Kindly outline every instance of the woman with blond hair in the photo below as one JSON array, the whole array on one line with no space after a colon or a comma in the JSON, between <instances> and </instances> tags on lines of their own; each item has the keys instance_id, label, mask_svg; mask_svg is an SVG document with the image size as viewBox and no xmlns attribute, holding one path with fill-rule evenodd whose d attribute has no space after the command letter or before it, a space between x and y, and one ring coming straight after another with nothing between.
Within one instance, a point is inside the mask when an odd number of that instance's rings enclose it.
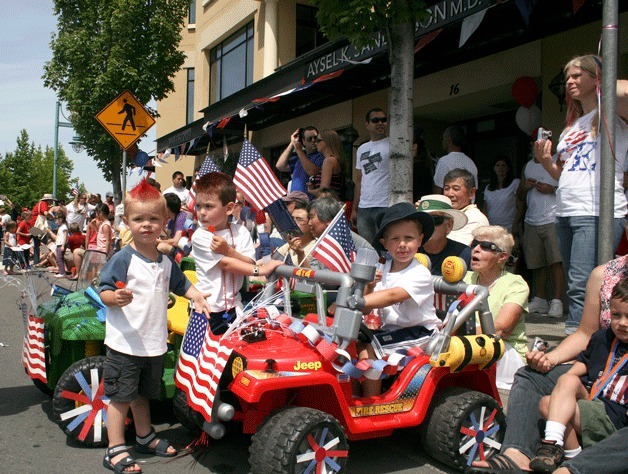
<instances>
[{"instance_id":1,"label":"woman with blond hair","mask_svg":"<svg viewBox=\"0 0 628 474\"><path fill-rule=\"evenodd\" d=\"M615 120L616 140L612 147L614 153L613 160L615 164L614 197L614 224L613 228L614 248L618 246L625 223L625 216L628 208L623 186L624 166L628 149L628 126L620 117L628 118L628 81L618 81L617 117L606 117L601 107L601 58L594 55L584 55L573 59L564 66L568 107L565 128L560 135L555 156L551 154L552 144L550 140L540 140L535 143L535 154L537 159L554 179L559 181L557 192L556 229L564 268L567 278L567 294L569 298L568 318L565 324L565 333L572 334L578 326L584 306L585 291L587 280L597 261L599 218L601 136L609 132L606 125L610 120Z\"/></svg>"},{"instance_id":2,"label":"woman with blond hair","mask_svg":"<svg viewBox=\"0 0 628 474\"><path fill-rule=\"evenodd\" d=\"M344 154L340 138L334 130L322 130L319 134L316 140L317 146L317 150L325 157L320 172L311 178L308 184L308 192L318 198L319 190L327 188L331 189L341 196L345 185L344 160Z\"/></svg>"},{"instance_id":3,"label":"woman with blond hair","mask_svg":"<svg viewBox=\"0 0 628 474\"><path fill-rule=\"evenodd\" d=\"M516 371L525 364L525 355L527 351L527 338L525 328L525 317L529 292L529 288L523 277L507 272L504 268L514 246L514 237L502 226L482 226L475 229L472 234L474 239L471 244L471 271L463 278L466 283L479 285L487 287L489 291L488 304L494 319L496 334L504 340L506 347L503 357L497 362L497 384L499 388L510 389Z\"/></svg>"}]
</instances>

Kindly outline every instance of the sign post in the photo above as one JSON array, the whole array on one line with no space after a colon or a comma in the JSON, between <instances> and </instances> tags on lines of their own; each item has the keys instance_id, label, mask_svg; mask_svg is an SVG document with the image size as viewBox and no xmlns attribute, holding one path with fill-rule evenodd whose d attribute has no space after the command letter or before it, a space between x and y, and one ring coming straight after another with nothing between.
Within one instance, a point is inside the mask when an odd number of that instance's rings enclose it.
<instances>
[{"instance_id":1,"label":"sign post","mask_svg":"<svg viewBox=\"0 0 628 474\"><path fill-rule=\"evenodd\" d=\"M126 164L127 150L155 124L155 120L138 100L128 91L124 91L97 114L96 119L117 142L123 150L122 175L122 200L126 189Z\"/></svg>"}]
</instances>

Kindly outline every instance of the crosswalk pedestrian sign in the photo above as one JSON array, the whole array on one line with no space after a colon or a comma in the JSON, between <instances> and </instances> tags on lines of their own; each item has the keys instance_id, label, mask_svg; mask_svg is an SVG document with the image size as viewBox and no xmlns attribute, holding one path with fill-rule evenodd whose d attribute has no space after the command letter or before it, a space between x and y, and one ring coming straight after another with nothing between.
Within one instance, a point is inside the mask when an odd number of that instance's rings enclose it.
<instances>
[{"instance_id":1,"label":"crosswalk pedestrian sign","mask_svg":"<svg viewBox=\"0 0 628 474\"><path fill-rule=\"evenodd\" d=\"M155 124L155 120L135 97L128 91L124 91L96 115L96 119L119 144L125 151L129 148Z\"/></svg>"}]
</instances>

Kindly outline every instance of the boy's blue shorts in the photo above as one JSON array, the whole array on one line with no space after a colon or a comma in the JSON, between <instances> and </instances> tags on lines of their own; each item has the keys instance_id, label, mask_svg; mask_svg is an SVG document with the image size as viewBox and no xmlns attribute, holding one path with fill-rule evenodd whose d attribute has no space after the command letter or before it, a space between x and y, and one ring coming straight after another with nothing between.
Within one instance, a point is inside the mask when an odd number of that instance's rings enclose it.
<instances>
[{"instance_id":1,"label":"boy's blue shorts","mask_svg":"<svg viewBox=\"0 0 628 474\"><path fill-rule=\"evenodd\" d=\"M107 348L107 353L103 368L103 375L105 395L115 402L130 403L140 395L148 399L157 399L160 395L162 378L164 366L164 356L146 357L132 356Z\"/></svg>"}]
</instances>

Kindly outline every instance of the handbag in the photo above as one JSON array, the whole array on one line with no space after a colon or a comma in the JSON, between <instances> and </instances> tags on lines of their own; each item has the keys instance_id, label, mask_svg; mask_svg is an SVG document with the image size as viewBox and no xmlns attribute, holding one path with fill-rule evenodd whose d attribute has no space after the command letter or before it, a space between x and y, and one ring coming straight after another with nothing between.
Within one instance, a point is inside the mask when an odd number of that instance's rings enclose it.
<instances>
[{"instance_id":1,"label":"handbag","mask_svg":"<svg viewBox=\"0 0 628 474\"><path fill-rule=\"evenodd\" d=\"M37 217L35 223L28 232L33 236L39 238L45 234L48 226L47 220L45 215L40 213ZM41 206L39 210L41 213Z\"/></svg>"}]
</instances>

